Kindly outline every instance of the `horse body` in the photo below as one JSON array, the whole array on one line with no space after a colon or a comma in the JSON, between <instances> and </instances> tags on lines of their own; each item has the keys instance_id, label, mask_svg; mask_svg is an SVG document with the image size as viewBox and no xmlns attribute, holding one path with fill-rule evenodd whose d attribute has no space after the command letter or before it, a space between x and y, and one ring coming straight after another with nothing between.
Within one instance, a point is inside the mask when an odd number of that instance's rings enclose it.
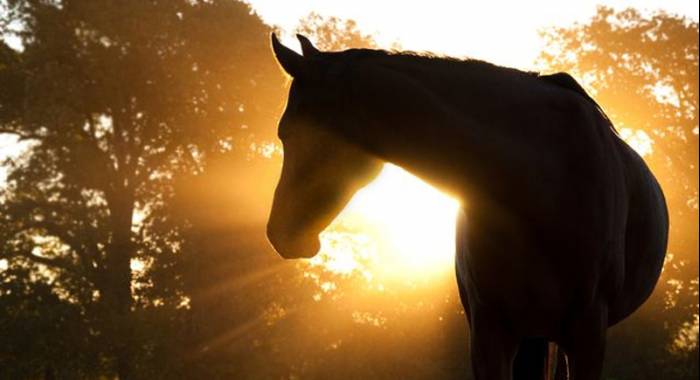
<instances>
[{"instance_id":1,"label":"horse body","mask_svg":"<svg viewBox=\"0 0 700 380\"><path fill-rule=\"evenodd\" d=\"M598 379L602 365L606 328L632 313L649 295L658 278L665 253L668 223L662 191L641 158L614 133L612 126L596 104L579 89L562 82L562 77L546 78L477 61L456 61L370 51L319 53L305 39L301 41L319 75L310 74L282 55L289 54L276 45L277 56L284 68L295 77L289 103L307 99L324 99L306 111L296 112L289 104L282 125L313 124L317 140L323 134L323 144L334 148L328 159L335 162L330 180L312 187L336 194L333 201L319 202L318 219L300 229L317 235L342 208L352 194L376 174L377 159L394 163L462 200L464 209L458 223L456 267L460 293L471 327L470 341L475 375L479 379L510 379L514 357L528 348L525 340L535 338L558 343L568 355L573 379ZM288 165L285 138L285 163L268 227L272 243L279 249L287 239L296 241L288 246L299 247L299 238L291 239L282 222L295 214L280 202L289 197L288 179L296 176ZM343 160L355 163L362 175L340 174L337 155L344 150Z\"/></svg>"}]
</instances>

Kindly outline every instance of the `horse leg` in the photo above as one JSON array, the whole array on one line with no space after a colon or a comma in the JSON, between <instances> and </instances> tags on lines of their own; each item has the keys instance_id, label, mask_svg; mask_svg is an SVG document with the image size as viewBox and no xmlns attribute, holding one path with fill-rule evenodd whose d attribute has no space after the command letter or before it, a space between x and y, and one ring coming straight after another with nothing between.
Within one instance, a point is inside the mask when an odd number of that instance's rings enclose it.
<instances>
[{"instance_id":1,"label":"horse leg","mask_svg":"<svg viewBox=\"0 0 700 380\"><path fill-rule=\"evenodd\" d=\"M513 368L513 380L543 380L545 377L547 358L549 351L549 344L547 340L542 338L528 338L522 340L514 361Z\"/></svg>"},{"instance_id":2,"label":"horse leg","mask_svg":"<svg viewBox=\"0 0 700 380\"><path fill-rule=\"evenodd\" d=\"M468 324L471 324L467 288L466 289L467 267L466 258L468 254L468 250L466 233L467 229L466 222L466 215L463 210L459 209L455 229L455 270L460 300L465 312Z\"/></svg>"},{"instance_id":3,"label":"horse leg","mask_svg":"<svg viewBox=\"0 0 700 380\"><path fill-rule=\"evenodd\" d=\"M456 276L459 295L461 303L463 307L468 324L471 325L471 322L469 306L467 293L463 279L458 267L456 271Z\"/></svg>"},{"instance_id":4,"label":"horse leg","mask_svg":"<svg viewBox=\"0 0 700 380\"><path fill-rule=\"evenodd\" d=\"M472 324L470 334L470 354L474 376L476 380L512 380L512 365L517 349L519 339L515 337L500 323L494 318L477 311L472 308Z\"/></svg>"},{"instance_id":5,"label":"horse leg","mask_svg":"<svg viewBox=\"0 0 700 380\"><path fill-rule=\"evenodd\" d=\"M559 346L556 355L554 359L556 362L556 369L554 377L554 380L569 380L570 376L569 375L569 370L568 359L563 347Z\"/></svg>"},{"instance_id":6,"label":"horse leg","mask_svg":"<svg viewBox=\"0 0 700 380\"><path fill-rule=\"evenodd\" d=\"M607 323L607 308L603 307L580 318L573 322L568 330L564 346L568 360L570 380L599 380L601 377L605 350Z\"/></svg>"}]
</instances>

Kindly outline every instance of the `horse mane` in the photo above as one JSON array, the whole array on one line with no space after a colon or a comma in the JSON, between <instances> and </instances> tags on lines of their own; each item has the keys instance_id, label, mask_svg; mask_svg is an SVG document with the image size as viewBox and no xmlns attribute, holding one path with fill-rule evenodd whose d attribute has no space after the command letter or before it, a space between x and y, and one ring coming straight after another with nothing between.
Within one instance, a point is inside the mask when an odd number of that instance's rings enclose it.
<instances>
[{"instance_id":1,"label":"horse mane","mask_svg":"<svg viewBox=\"0 0 700 380\"><path fill-rule=\"evenodd\" d=\"M386 58L401 62L401 61L408 62L439 63L464 64L468 64L473 66L486 67L532 75L536 75L539 73L531 72L524 72L520 70L496 65L489 62L471 58L459 58L436 54L431 52L400 51L394 50L391 51L379 49L370 49L361 48L357 49L348 49L334 54L340 54L349 59L365 59L370 58L379 59Z\"/></svg>"},{"instance_id":2,"label":"horse mane","mask_svg":"<svg viewBox=\"0 0 700 380\"><path fill-rule=\"evenodd\" d=\"M434 54L429 52L425 53L421 53L412 51L390 51L378 49L372 49L361 48L357 49L349 49L344 51L330 54L340 54L349 59L360 59L373 58L378 59L387 58L399 61L433 63L438 62L456 64L467 64L478 67L489 68L536 78L565 90L571 91L582 97L587 101L592 103L613 132L617 133L613 123L596 100L584 89L576 79L566 72L561 72L543 75L542 73L533 71L523 71L518 69L501 66L488 62L471 58L458 58Z\"/></svg>"}]
</instances>

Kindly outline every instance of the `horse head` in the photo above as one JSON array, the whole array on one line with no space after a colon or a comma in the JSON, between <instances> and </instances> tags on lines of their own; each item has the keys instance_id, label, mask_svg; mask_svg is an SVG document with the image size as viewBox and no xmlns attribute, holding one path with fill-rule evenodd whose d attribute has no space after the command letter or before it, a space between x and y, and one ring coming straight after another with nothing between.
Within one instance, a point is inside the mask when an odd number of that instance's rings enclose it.
<instances>
[{"instance_id":1,"label":"horse head","mask_svg":"<svg viewBox=\"0 0 700 380\"><path fill-rule=\"evenodd\" d=\"M334 130L335 124L351 122L352 117L343 106L343 91L329 74L336 67L330 54L318 51L304 36L298 36L302 46L303 56L282 45L273 33L272 44L275 55L281 66L292 78L286 109L279 122L278 135L282 142L284 155L282 173L275 191L273 203L267 226L268 239L279 254L285 258L312 258L320 248L319 234L331 223L358 190L376 177L382 167L383 162L347 141Z\"/></svg>"}]
</instances>

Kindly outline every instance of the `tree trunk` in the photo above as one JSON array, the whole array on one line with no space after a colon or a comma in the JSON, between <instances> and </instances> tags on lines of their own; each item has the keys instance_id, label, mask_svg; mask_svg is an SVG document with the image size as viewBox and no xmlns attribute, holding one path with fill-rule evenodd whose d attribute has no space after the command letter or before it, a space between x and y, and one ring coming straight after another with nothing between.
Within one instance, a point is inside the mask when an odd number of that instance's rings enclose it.
<instances>
[{"instance_id":1,"label":"tree trunk","mask_svg":"<svg viewBox=\"0 0 700 380\"><path fill-rule=\"evenodd\" d=\"M127 193L118 195L119 199L114 199L110 204L110 208L112 224L112 238L107 251L101 293L102 312L104 327L104 332L110 352L114 359L117 375L120 380L127 380L134 377L133 359L136 346L134 339L132 315L131 273L130 262L134 252L131 233L132 221L134 207L133 196Z\"/></svg>"}]
</instances>

